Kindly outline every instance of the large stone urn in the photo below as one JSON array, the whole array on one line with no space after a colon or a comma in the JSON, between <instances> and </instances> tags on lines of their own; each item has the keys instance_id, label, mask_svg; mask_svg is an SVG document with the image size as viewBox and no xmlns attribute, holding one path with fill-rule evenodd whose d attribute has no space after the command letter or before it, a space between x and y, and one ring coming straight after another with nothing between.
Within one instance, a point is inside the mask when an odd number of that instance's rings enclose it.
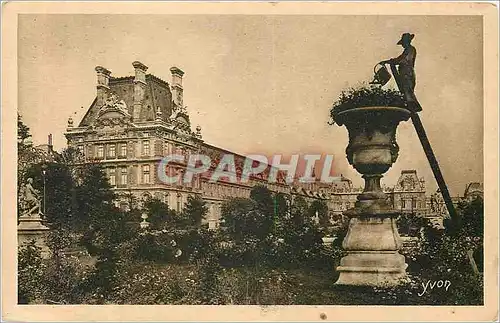
<instances>
[{"instance_id":1,"label":"large stone urn","mask_svg":"<svg viewBox=\"0 0 500 323\"><path fill-rule=\"evenodd\" d=\"M344 212L350 220L347 234L343 242L343 248L347 251L347 255L342 258L337 270L340 274L336 284L343 285L361 285L378 286L397 285L406 275L406 265L404 257L398 251L402 245L396 226L396 219L398 212L394 210L387 196L382 190L380 181L383 176L397 159L399 148L396 142L396 129L399 123L409 119L410 113L407 109L396 107L360 107L339 112L332 115L335 122L339 125L345 125L349 134L349 142L346 152L348 161L362 176L365 181L364 191L357 197L355 207Z\"/></svg>"}]
</instances>

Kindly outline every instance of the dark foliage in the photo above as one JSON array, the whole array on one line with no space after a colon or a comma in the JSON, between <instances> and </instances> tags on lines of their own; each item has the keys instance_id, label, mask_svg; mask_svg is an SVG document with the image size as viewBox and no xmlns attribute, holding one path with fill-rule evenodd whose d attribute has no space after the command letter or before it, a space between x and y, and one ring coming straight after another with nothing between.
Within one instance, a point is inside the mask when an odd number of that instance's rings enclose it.
<instances>
[{"instance_id":1,"label":"dark foliage","mask_svg":"<svg viewBox=\"0 0 500 323\"><path fill-rule=\"evenodd\" d=\"M335 115L340 112L361 107L378 106L407 107L403 96L399 91L390 89L385 89L375 86L366 87L368 86L362 86L357 88L352 88L342 91L337 101L333 105L330 112L333 121Z\"/></svg>"},{"instance_id":2,"label":"dark foliage","mask_svg":"<svg viewBox=\"0 0 500 323\"><path fill-rule=\"evenodd\" d=\"M201 195L189 195L187 201L187 202L182 212L181 216L183 217L184 223L181 223L181 226L194 226L199 227L204 219L208 211L208 207L206 206L206 202L202 199Z\"/></svg>"}]
</instances>

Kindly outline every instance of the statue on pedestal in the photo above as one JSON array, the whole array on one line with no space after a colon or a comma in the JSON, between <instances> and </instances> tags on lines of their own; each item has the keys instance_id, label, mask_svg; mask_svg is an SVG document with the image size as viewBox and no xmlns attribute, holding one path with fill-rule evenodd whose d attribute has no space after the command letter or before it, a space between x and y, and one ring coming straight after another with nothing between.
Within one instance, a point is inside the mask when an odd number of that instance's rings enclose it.
<instances>
[{"instance_id":1,"label":"statue on pedestal","mask_svg":"<svg viewBox=\"0 0 500 323\"><path fill-rule=\"evenodd\" d=\"M33 178L28 178L27 182L22 187L19 196L20 201L19 208L20 215L19 219L19 223L17 227L18 239L19 246L30 241L35 240L38 245L42 247L42 255L45 257L48 253L48 248L45 242L45 238L49 228L42 223L41 215L43 215L41 208L41 202L40 193L33 186Z\"/></svg>"},{"instance_id":2,"label":"statue on pedestal","mask_svg":"<svg viewBox=\"0 0 500 323\"><path fill-rule=\"evenodd\" d=\"M33 178L28 178L27 183L23 187L20 195L21 203L21 208L22 216L29 216L42 214L41 209L41 205L40 194L33 186Z\"/></svg>"}]
</instances>

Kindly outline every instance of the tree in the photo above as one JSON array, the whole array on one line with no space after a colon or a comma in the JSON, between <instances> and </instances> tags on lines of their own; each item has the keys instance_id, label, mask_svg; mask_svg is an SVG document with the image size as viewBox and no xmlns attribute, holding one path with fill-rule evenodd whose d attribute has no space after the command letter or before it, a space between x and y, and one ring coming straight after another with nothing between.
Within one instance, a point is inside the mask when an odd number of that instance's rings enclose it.
<instances>
[{"instance_id":1,"label":"tree","mask_svg":"<svg viewBox=\"0 0 500 323\"><path fill-rule=\"evenodd\" d=\"M148 221L154 229L163 229L166 225L171 224L174 219L172 217L172 211L169 209L167 204L162 202L158 199L149 199L145 204L145 209L148 216Z\"/></svg>"},{"instance_id":2,"label":"tree","mask_svg":"<svg viewBox=\"0 0 500 323\"><path fill-rule=\"evenodd\" d=\"M76 187L76 199L78 207L75 213L78 230L81 234L81 242L90 254L97 257L96 268L87 285L86 290L94 291L98 290L102 295L109 295L114 285L119 263L131 252L128 244L135 236L135 231L126 222L127 214L113 205L115 196L100 164L94 163L84 165L81 169L81 184Z\"/></svg>"},{"instance_id":3,"label":"tree","mask_svg":"<svg viewBox=\"0 0 500 323\"><path fill-rule=\"evenodd\" d=\"M43 279L44 273L41 252L41 248L37 246L34 239L27 244L21 247L18 252L18 302L21 304L26 304L39 301L42 297L43 289L40 283Z\"/></svg>"},{"instance_id":4,"label":"tree","mask_svg":"<svg viewBox=\"0 0 500 323\"><path fill-rule=\"evenodd\" d=\"M27 139L31 137L30 130L28 126L24 124L22 120L20 115L18 114L17 122L18 130L17 138L18 140L18 148L25 146L31 146L31 143L26 142Z\"/></svg>"},{"instance_id":5,"label":"tree","mask_svg":"<svg viewBox=\"0 0 500 323\"><path fill-rule=\"evenodd\" d=\"M275 212L274 231L278 236L282 235L284 227L284 223L289 213L289 207L287 199L283 193L278 193L274 195L274 204Z\"/></svg>"},{"instance_id":6,"label":"tree","mask_svg":"<svg viewBox=\"0 0 500 323\"><path fill-rule=\"evenodd\" d=\"M250 193L250 197L256 204L256 210L260 215L260 223L259 227L261 231L259 235L263 240L275 227L276 217L275 210L275 201L270 190L264 186L258 185L253 187Z\"/></svg>"},{"instance_id":7,"label":"tree","mask_svg":"<svg viewBox=\"0 0 500 323\"><path fill-rule=\"evenodd\" d=\"M406 235L414 237L420 235L420 229L427 225L428 220L422 217L413 214L403 213L397 219L397 225L400 235Z\"/></svg>"},{"instance_id":8,"label":"tree","mask_svg":"<svg viewBox=\"0 0 500 323\"><path fill-rule=\"evenodd\" d=\"M322 234L317 224L315 223L310 215L311 209L306 200L299 196L294 198L292 205L289 219L287 219L284 225L284 245L285 259L288 259L288 263L301 263L315 261L318 257L319 253L323 247Z\"/></svg>"},{"instance_id":9,"label":"tree","mask_svg":"<svg viewBox=\"0 0 500 323\"><path fill-rule=\"evenodd\" d=\"M84 164L79 170L77 175L81 182L76 188L76 202L78 207L75 213L76 221L80 230L86 230L92 222L103 217L99 214L101 214L104 209L108 210L112 206L115 196L100 164L96 163Z\"/></svg>"},{"instance_id":10,"label":"tree","mask_svg":"<svg viewBox=\"0 0 500 323\"><path fill-rule=\"evenodd\" d=\"M285 194L281 193L277 193L276 195L275 193L275 208L276 214L279 219L281 219L285 218L289 211L287 199L286 200Z\"/></svg>"},{"instance_id":11,"label":"tree","mask_svg":"<svg viewBox=\"0 0 500 323\"><path fill-rule=\"evenodd\" d=\"M70 169L67 165L55 163L48 163L46 164L36 164L27 170L27 177L33 178L33 186L41 193L42 203L42 208L45 212L45 219L51 227L56 228L70 224L71 219L74 212L74 203L73 199L74 181L71 175Z\"/></svg>"},{"instance_id":12,"label":"tree","mask_svg":"<svg viewBox=\"0 0 500 323\"><path fill-rule=\"evenodd\" d=\"M484 203L482 198L479 197L469 202L464 201L460 202L457 208L458 210L458 220L454 223L450 221L451 226L449 226L449 229L455 232L457 232L470 237L477 237L482 239L484 234Z\"/></svg>"},{"instance_id":13,"label":"tree","mask_svg":"<svg viewBox=\"0 0 500 323\"><path fill-rule=\"evenodd\" d=\"M208 207L206 206L206 202L202 199L201 195L193 195L195 196L190 195L184 208L182 212L183 215L186 219L188 225L196 226L200 226L202 221L205 217L208 211Z\"/></svg>"},{"instance_id":14,"label":"tree","mask_svg":"<svg viewBox=\"0 0 500 323\"><path fill-rule=\"evenodd\" d=\"M330 226L330 221L328 211L328 207L325 201L323 200L314 200L309 207L308 215L312 218L316 216L316 214L318 215L319 223L323 228Z\"/></svg>"},{"instance_id":15,"label":"tree","mask_svg":"<svg viewBox=\"0 0 500 323\"><path fill-rule=\"evenodd\" d=\"M234 198L223 202L221 210L221 215L222 219L221 226L231 239L237 241L241 241L248 237L255 238L261 236L261 221L263 217L261 213L258 211L256 202L250 199L242 198Z\"/></svg>"},{"instance_id":16,"label":"tree","mask_svg":"<svg viewBox=\"0 0 500 323\"><path fill-rule=\"evenodd\" d=\"M291 220L297 224L297 225L301 225L306 223L307 222L312 221L312 219L309 215L309 206L307 202L304 198L300 196L297 196L293 198L292 202L290 216L291 214Z\"/></svg>"},{"instance_id":17,"label":"tree","mask_svg":"<svg viewBox=\"0 0 500 323\"><path fill-rule=\"evenodd\" d=\"M21 119L21 117L18 113L18 158L17 169L18 197L21 190L21 188L25 185L28 178L27 171L34 165L41 162L42 160L41 152L33 147L32 143L27 140L32 136L29 131L29 127L24 124Z\"/></svg>"}]
</instances>

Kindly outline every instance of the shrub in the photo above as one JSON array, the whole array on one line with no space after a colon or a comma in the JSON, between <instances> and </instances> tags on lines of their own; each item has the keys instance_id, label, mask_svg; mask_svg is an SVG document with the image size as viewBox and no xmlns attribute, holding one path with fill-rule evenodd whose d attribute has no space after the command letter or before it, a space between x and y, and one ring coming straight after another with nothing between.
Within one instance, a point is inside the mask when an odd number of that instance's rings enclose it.
<instances>
[{"instance_id":1,"label":"shrub","mask_svg":"<svg viewBox=\"0 0 500 323\"><path fill-rule=\"evenodd\" d=\"M398 229L400 235L407 236L416 237L420 235L420 228L424 227L428 225L428 220L420 216L412 214L403 213L398 217L396 221Z\"/></svg>"},{"instance_id":2,"label":"shrub","mask_svg":"<svg viewBox=\"0 0 500 323\"><path fill-rule=\"evenodd\" d=\"M83 265L77 257L68 257L63 254L47 259L42 259L41 254L41 248L37 246L34 241L32 241L19 249L18 256L18 302L21 304L43 304L47 303L58 304L76 304L81 303L85 299L84 292L81 285L87 278L91 267Z\"/></svg>"},{"instance_id":3,"label":"shrub","mask_svg":"<svg viewBox=\"0 0 500 323\"><path fill-rule=\"evenodd\" d=\"M88 279L88 273L91 273L92 269L90 266L82 264L78 258L74 256L67 256L63 254L61 256L56 258L54 257L47 260L43 279L44 297L46 303L65 304L80 304L85 298L85 294L84 289L81 288L83 283Z\"/></svg>"},{"instance_id":4,"label":"shrub","mask_svg":"<svg viewBox=\"0 0 500 323\"><path fill-rule=\"evenodd\" d=\"M172 265L162 266L141 263L136 265L121 265L115 276L116 284L105 303L110 304L135 304L139 305L166 304L199 304L201 303L197 298L196 290L199 284L198 273L195 267Z\"/></svg>"},{"instance_id":5,"label":"shrub","mask_svg":"<svg viewBox=\"0 0 500 323\"><path fill-rule=\"evenodd\" d=\"M229 269L222 269L219 279L221 304L235 304L242 305L246 304L267 305L276 304L287 305L294 304L297 293L294 287L291 277L284 271L280 271L263 267L253 267L255 268Z\"/></svg>"},{"instance_id":6,"label":"shrub","mask_svg":"<svg viewBox=\"0 0 500 323\"><path fill-rule=\"evenodd\" d=\"M391 89L384 89L380 87L374 86L367 87L366 84L357 88L352 88L342 91L337 101L333 105L330 112L333 121L335 115L340 112L360 107L377 106L407 107L403 96L399 91Z\"/></svg>"},{"instance_id":7,"label":"shrub","mask_svg":"<svg viewBox=\"0 0 500 323\"><path fill-rule=\"evenodd\" d=\"M34 239L27 244L19 249L18 256L18 303L22 304L33 303L43 303L43 294L45 288L39 283L43 281L45 269L46 265L42 264L41 247L37 246Z\"/></svg>"},{"instance_id":8,"label":"shrub","mask_svg":"<svg viewBox=\"0 0 500 323\"><path fill-rule=\"evenodd\" d=\"M140 233L134 242L134 258L141 261L154 261L160 263L170 263L175 256L176 251L180 250L177 245L174 235L165 230L161 231L155 231L145 231Z\"/></svg>"},{"instance_id":9,"label":"shrub","mask_svg":"<svg viewBox=\"0 0 500 323\"><path fill-rule=\"evenodd\" d=\"M413 290L412 297L407 298L407 302L413 304L430 304L443 305L447 304L460 305L478 305L483 304L483 275L475 274L470 264L467 253L472 250L482 250L483 208L481 199L470 202L462 202L458 208L458 219L448 224L445 231L435 229L428 222L424 229L424 233L417 245L405 252L406 259L415 276L411 276L410 282L402 286L390 289L395 298L399 298L407 290ZM415 291L422 292L425 285L429 282L435 282L441 280L447 280L452 283L448 290L440 288L430 289L423 295L415 296Z\"/></svg>"}]
</instances>

